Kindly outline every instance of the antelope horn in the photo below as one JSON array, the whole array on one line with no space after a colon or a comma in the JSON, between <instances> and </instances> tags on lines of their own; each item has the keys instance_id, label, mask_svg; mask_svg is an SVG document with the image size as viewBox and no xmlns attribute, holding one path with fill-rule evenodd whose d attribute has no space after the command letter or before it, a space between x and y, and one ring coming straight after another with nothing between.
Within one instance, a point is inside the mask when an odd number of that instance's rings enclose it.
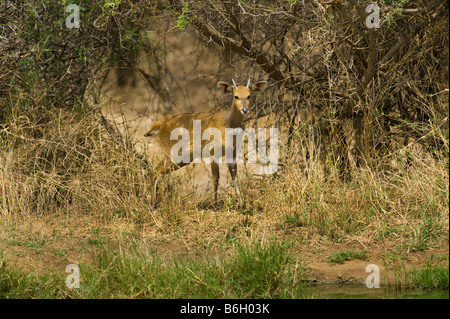
<instances>
[{"instance_id":1,"label":"antelope horn","mask_svg":"<svg viewBox=\"0 0 450 319\"><path fill-rule=\"evenodd\" d=\"M237 86L233 78L232 81L234 88L237 88Z\"/></svg>"},{"instance_id":2,"label":"antelope horn","mask_svg":"<svg viewBox=\"0 0 450 319\"><path fill-rule=\"evenodd\" d=\"M246 87L249 88L250 83L250 79L249 77Z\"/></svg>"}]
</instances>

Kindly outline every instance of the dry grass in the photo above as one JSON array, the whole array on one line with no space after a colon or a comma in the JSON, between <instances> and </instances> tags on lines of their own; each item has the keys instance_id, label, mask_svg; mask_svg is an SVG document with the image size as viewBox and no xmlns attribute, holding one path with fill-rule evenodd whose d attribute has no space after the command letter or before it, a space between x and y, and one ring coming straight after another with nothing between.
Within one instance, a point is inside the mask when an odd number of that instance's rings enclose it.
<instances>
[{"instance_id":1,"label":"dry grass","mask_svg":"<svg viewBox=\"0 0 450 319\"><path fill-rule=\"evenodd\" d=\"M410 250L422 250L439 245L443 239L448 238L448 174L446 161L417 154L409 167L386 169L386 163L398 158L396 152L377 167L357 170L351 181L343 182L333 167L325 175L318 164L312 167L291 158L284 163L282 173L262 178L247 178L240 181L245 200L244 206L239 205L234 191L225 192L219 205L215 207L193 201L191 196L180 191L177 180L173 179L157 210L150 209L150 184L145 163L134 153L116 145L109 140L91 114L75 114L62 111L44 111L41 116L46 122L37 126L28 118L34 113L30 110L3 128L1 182L1 213L3 217L14 219L31 216L50 216L89 217L93 223L119 220L152 230L153 234L177 234L199 246L222 245L242 241L264 240L284 235L306 245L323 240L330 243L357 242L364 247L383 242ZM293 141L295 146L309 141Z\"/></svg>"}]
</instances>

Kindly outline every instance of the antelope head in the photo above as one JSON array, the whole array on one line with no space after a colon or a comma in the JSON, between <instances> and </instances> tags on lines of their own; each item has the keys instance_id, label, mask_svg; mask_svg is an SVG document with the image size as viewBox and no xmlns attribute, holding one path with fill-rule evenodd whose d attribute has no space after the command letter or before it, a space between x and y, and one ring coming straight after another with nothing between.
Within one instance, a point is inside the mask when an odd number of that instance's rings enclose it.
<instances>
[{"instance_id":1,"label":"antelope head","mask_svg":"<svg viewBox=\"0 0 450 319\"><path fill-rule=\"evenodd\" d=\"M261 81L254 84L250 84L250 79L248 80L247 85L240 85L238 86L232 78L232 86L225 82L219 81L216 87L220 88L223 94L227 94L228 93L233 95L233 105L238 108L241 113L245 115L249 113L250 102L252 95L261 92L267 85L267 81Z\"/></svg>"}]
</instances>

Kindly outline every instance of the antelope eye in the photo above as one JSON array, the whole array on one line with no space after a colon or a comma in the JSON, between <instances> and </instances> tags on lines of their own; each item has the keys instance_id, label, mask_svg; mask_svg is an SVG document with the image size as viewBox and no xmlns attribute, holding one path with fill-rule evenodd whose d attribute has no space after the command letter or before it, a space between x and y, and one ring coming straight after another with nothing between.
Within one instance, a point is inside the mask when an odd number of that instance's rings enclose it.
<instances>
[{"instance_id":1,"label":"antelope eye","mask_svg":"<svg viewBox=\"0 0 450 319\"><path fill-rule=\"evenodd\" d=\"M246 98L249 99L250 99L251 95L250 95Z\"/></svg>"},{"instance_id":2,"label":"antelope eye","mask_svg":"<svg viewBox=\"0 0 450 319\"><path fill-rule=\"evenodd\" d=\"M234 96L235 99L238 99L238 96Z\"/></svg>"}]
</instances>

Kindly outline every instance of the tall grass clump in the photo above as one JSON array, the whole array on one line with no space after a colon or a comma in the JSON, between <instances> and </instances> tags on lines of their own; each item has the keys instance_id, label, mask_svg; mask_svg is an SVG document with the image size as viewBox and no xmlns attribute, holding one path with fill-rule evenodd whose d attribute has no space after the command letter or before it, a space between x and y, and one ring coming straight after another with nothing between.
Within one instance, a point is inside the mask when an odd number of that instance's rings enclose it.
<instances>
[{"instance_id":1,"label":"tall grass clump","mask_svg":"<svg viewBox=\"0 0 450 319\"><path fill-rule=\"evenodd\" d=\"M429 264L419 269L415 269L407 271L407 285L420 288L427 289L439 289L443 290L449 288L449 265L439 265L435 266Z\"/></svg>"},{"instance_id":2,"label":"tall grass clump","mask_svg":"<svg viewBox=\"0 0 450 319\"><path fill-rule=\"evenodd\" d=\"M238 245L237 252L230 265L229 274L227 279L232 286L236 287L236 298L242 297L247 298L287 298L292 297L298 293L297 290L301 288L300 282L305 279L302 267L296 261L293 254L291 253L292 245L288 243L280 242L276 242L265 245L257 243L250 247L247 245Z\"/></svg>"},{"instance_id":3,"label":"tall grass clump","mask_svg":"<svg viewBox=\"0 0 450 319\"><path fill-rule=\"evenodd\" d=\"M273 242L266 245L259 243L236 246L230 256L210 258L175 257L164 259L157 255L144 253L140 250L112 254L107 252L99 257L98 270L89 266L83 271L87 290L80 292L91 297L110 297L114 296L129 297L158 298L295 298L301 295L302 280L306 279L305 270L299 266L290 251L289 245L285 243ZM98 276L101 272L105 276Z\"/></svg>"},{"instance_id":4,"label":"tall grass clump","mask_svg":"<svg viewBox=\"0 0 450 319\"><path fill-rule=\"evenodd\" d=\"M411 289L440 290L449 290L449 265L441 262L436 262L435 258L431 258L424 266L418 267L406 267L403 263L396 268L394 282L396 287L400 289Z\"/></svg>"},{"instance_id":5,"label":"tall grass clump","mask_svg":"<svg viewBox=\"0 0 450 319\"><path fill-rule=\"evenodd\" d=\"M3 124L0 131L2 138L0 144L2 151L0 156L1 164L1 182L2 214L19 217L25 215L47 215L56 213L94 215L107 218L128 217L139 219L139 215L145 207L149 207L147 200L148 190L146 180L146 167L134 153L116 144L109 139L103 128L97 121L93 112L74 113L66 110L48 109L38 107L20 111L20 115L9 119L8 123ZM10 107L14 109L20 107L19 99Z\"/></svg>"},{"instance_id":6,"label":"tall grass clump","mask_svg":"<svg viewBox=\"0 0 450 319\"><path fill-rule=\"evenodd\" d=\"M432 247L439 247L448 234L448 184L449 180L448 165L445 153L439 154L435 157L422 151L410 153L410 163L406 166L403 156L395 153L386 158L380 158L376 164L354 169L350 180L342 180L333 164L328 164L328 171L323 168L322 162L318 157L312 166L302 157L290 157L293 153L283 152L288 155L281 175L266 177L258 183L258 187L251 186L245 189L249 207L260 207L269 215L277 226L290 234L296 234L305 241L324 239L334 242L341 242L356 239L369 243L377 241L391 243L410 251L422 251ZM293 145L307 144L309 142L300 137L292 140ZM399 146L404 152L407 148Z\"/></svg>"},{"instance_id":7,"label":"tall grass clump","mask_svg":"<svg viewBox=\"0 0 450 319\"><path fill-rule=\"evenodd\" d=\"M306 279L305 269L297 265L302 262L290 253L290 244L274 242L266 245L258 244L241 245L231 252L230 256L210 258L204 255L200 258L177 256L164 258L141 246L125 250L105 250L99 255L96 264L80 264L80 289L66 289L63 275L53 272L42 274L37 273L26 275L0 262L0 296L6 298L170 298L301 298L304 294L302 281ZM38 288L45 283L45 289Z\"/></svg>"}]
</instances>

